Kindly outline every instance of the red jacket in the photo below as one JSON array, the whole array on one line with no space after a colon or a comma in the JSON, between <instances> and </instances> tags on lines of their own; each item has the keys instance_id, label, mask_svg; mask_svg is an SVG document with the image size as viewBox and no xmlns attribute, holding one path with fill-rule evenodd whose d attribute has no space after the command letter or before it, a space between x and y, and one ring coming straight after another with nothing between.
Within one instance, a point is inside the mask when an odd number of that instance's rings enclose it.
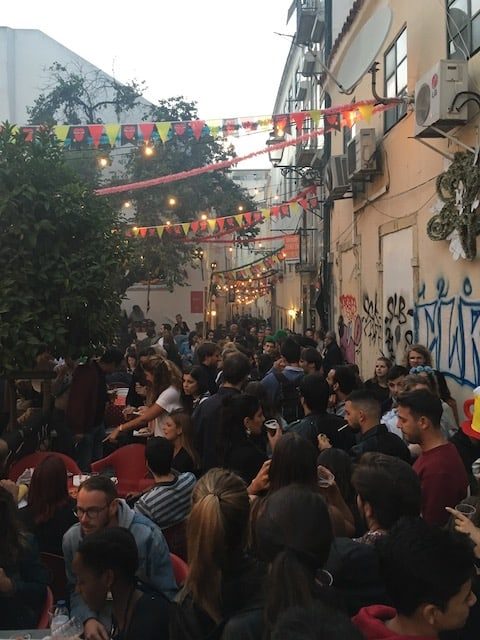
<instances>
[{"instance_id":1,"label":"red jacket","mask_svg":"<svg viewBox=\"0 0 480 640\"><path fill-rule=\"evenodd\" d=\"M382 605L374 605L368 607L362 608L356 616L352 620L355 625L363 635L366 640L436 640L436 636L422 636L400 635L393 632L385 625L385 621L393 619L396 615L396 611L394 608Z\"/></svg>"}]
</instances>

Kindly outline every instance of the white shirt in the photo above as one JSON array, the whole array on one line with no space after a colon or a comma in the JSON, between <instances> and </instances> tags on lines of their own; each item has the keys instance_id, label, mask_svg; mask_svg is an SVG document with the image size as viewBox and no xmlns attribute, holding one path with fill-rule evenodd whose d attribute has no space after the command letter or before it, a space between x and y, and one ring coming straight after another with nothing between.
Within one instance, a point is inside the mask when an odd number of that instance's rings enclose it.
<instances>
[{"instance_id":1,"label":"white shirt","mask_svg":"<svg viewBox=\"0 0 480 640\"><path fill-rule=\"evenodd\" d=\"M163 424L168 417L169 414L178 409L182 408L180 397L180 390L173 386L170 386L162 392L156 400L156 404L164 409L164 412L154 420L154 436L164 436L163 429Z\"/></svg>"}]
</instances>

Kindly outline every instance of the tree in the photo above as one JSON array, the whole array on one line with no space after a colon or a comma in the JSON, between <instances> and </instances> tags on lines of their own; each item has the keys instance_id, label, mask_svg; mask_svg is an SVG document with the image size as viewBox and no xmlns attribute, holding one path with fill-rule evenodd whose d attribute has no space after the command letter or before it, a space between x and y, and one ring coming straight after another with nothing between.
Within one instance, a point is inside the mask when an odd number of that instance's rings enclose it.
<instances>
[{"instance_id":1,"label":"tree","mask_svg":"<svg viewBox=\"0 0 480 640\"><path fill-rule=\"evenodd\" d=\"M114 336L120 316L120 305L125 286L124 274L128 258L128 244L118 214L107 201L94 195L90 185L85 183L65 164L62 150L48 130L37 132L32 143L27 143L21 133L13 133L13 128L6 122L0 133L0 267L0 372L30 368L38 345L43 342L50 344L58 353L75 355L91 353L96 347L109 343Z\"/></svg>"},{"instance_id":2,"label":"tree","mask_svg":"<svg viewBox=\"0 0 480 640\"><path fill-rule=\"evenodd\" d=\"M136 221L139 226L156 226L168 222L185 222L199 218L202 213L209 215L228 215L237 212L240 205L244 211L254 209L255 205L248 192L235 183L226 173L217 171L167 185L162 185L146 190L135 191L132 196L136 215ZM210 136L202 136L198 141L191 133L180 136L174 136L168 141L154 146L152 155L145 156L143 148L134 149L127 163L125 176L134 181L185 171L233 157L235 153L234 148L222 140L217 140ZM161 241L156 237L137 238L134 243L139 258L132 272L132 277L145 280L160 279L166 282L169 287L186 284L185 266L190 265L195 266L194 247L191 243L185 243L177 236L163 234ZM152 106L144 118L151 121L177 122L198 120L196 102L187 102L180 96L158 101L158 106ZM258 233L258 227L237 232L244 240L253 237Z\"/></svg>"}]
</instances>

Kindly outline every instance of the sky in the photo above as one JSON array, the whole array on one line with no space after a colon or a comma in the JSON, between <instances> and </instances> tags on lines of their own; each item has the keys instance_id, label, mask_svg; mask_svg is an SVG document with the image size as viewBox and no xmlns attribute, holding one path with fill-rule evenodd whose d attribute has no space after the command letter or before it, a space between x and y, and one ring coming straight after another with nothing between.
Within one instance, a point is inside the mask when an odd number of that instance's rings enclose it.
<instances>
[{"instance_id":1,"label":"sky","mask_svg":"<svg viewBox=\"0 0 480 640\"><path fill-rule=\"evenodd\" d=\"M274 33L291 34L295 31L295 17L286 25L287 12L292 0L190 0L125 3L109 0L101 2L89 0L73 3L56 0L3 0L1 4L0 25L14 28L32 28L40 30L121 81L144 80L148 88L144 96L151 101L180 95L197 101L200 119L266 115L271 114L284 66L292 39ZM261 148L265 146L265 132L250 136L253 140L236 145L238 154ZM267 166L264 159L255 166Z\"/></svg>"}]
</instances>

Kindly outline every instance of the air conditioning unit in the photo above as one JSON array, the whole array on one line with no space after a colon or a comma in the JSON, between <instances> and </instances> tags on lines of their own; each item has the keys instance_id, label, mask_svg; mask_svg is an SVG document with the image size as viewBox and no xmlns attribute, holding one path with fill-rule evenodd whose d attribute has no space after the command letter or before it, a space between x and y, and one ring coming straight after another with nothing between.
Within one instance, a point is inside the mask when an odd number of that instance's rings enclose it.
<instances>
[{"instance_id":1,"label":"air conditioning unit","mask_svg":"<svg viewBox=\"0 0 480 640\"><path fill-rule=\"evenodd\" d=\"M468 62L464 60L440 60L416 83L415 94L415 137L441 137L441 133L432 129L434 127L442 131L447 131L460 124L464 124L468 118L468 108L466 104L459 112L455 107L451 112L451 106L457 94L464 91L468 91ZM463 100L459 99L460 105Z\"/></svg>"},{"instance_id":2,"label":"air conditioning unit","mask_svg":"<svg viewBox=\"0 0 480 640\"><path fill-rule=\"evenodd\" d=\"M349 141L347 148L348 172L348 176L350 180L362 180L377 172L377 160L375 134L375 128L364 128L359 130L355 137Z\"/></svg>"},{"instance_id":3,"label":"air conditioning unit","mask_svg":"<svg viewBox=\"0 0 480 640\"><path fill-rule=\"evenodd\" d=\"M301 71L302 76L307 77L311 77L315 74L316 59L316 55L310 50L305 53L302 66Z\"/></svg>"},{"instance_id":4,"label":"air conditioning unit","mask_svg":"<svg viewBox=\"0 0 480 640\"><path fill-rule=\"evenodd\" d=\"M310 84L310 82L306 80L298 82L297 91L295 98L296 102L303 102L305 99L307 95Z\"/></svg>"},{"instance_id":5,"label":"air conditioning unit","mask_svg":"<svg viewBox=\"0 0 480 640\"><path fill-rule=\"evenodd\" d=\"M348 178L348 168L347 155L340 155L336 156L331 156L326 166L324 177L325 186L328 192L328 197L333 200L340 199L349 191L351 191L351 186L350 181Z\"/></svg>"}]
</instances>

